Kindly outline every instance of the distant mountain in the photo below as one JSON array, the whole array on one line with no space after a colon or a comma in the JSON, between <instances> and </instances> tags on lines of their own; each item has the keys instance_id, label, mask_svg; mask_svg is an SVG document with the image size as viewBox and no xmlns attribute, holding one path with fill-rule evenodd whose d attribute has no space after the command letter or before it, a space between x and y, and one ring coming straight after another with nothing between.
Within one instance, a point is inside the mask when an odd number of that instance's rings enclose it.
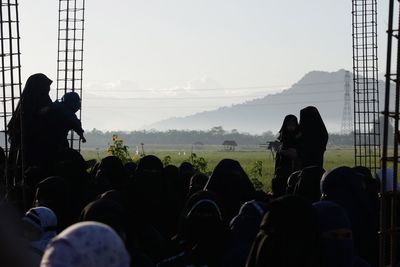
<instances>
[{"instance_id":1,"label":"distant mountain","mask_svg":"<svg viewBox=\"0 0 400 267\"><path fill-rule=\"evenodd\" d=\"M158 130L177 129L209 129L214 126L222 126L226 129L235 129L242 131L253 133L259 133L269 131L278 132L285 115L290 114L299 115L300 109L310 105L316 106L319 110L326 124L329 131L334 132L340 131L342 112L344 105L344 92L345 70L342 69L335 72L313 71L308 73L290 88L276 94L268 95L262 98L227 107L222 107L216 110L198 113L190 116L177 118L172 118L154 123L150 127ZM384 83L380 81L381 101L383 100Z\"/></svg>"}]
</instances>

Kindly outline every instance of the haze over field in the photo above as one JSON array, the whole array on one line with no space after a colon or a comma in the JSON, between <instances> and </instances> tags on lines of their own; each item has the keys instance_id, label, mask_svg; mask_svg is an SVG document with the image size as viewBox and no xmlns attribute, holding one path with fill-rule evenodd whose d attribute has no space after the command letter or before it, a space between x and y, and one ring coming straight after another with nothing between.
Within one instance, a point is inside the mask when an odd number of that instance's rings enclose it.
<instances>
[{"instance_id":1,"label":"haze over field","mask_svg":"<svg viewBox=\"0 0 400 267\"><path fill-rule=\"evenodd\" d=\"M335 73L341 69L351 69L352 62L351 33L351 1L344 0L328 1L216 0L151 0L145 1L131 0L97 1L87 1L83 106L83 124L86 129L119 130L186 128L208 128L219 125L253 133L269 130L276 131L283 112L294 112L301 106L305 106L308 99L328 109L321 112L327 116L329 130L338 131L341 117L343 80L338 73L336 84L328 84L323 87L291 88L298 90L308 90L309 95L284 98L272 105L264 97L289 88L310 71L317 70ZM20 0L22 65L23 81L32 73L44 72L55 81L56 73L58 0ZM259 114L254 120L248 120L249 112L242 112L244 120L236 113L228 118L223 116L224 108L218 113L201 113L248 101ZM378 32L385 33L387 16L385 2L379 2ZM384 71L386 35L380 34L379 39L380 70ZM173 117L186 117L197 113L202 114L190 118L203 118L200 124L191 120L167 120ZM208 114L213 117L206 124L203 119ZM300 105L290 105L291 102L305 102ZM278 117L272 121L272 114ZM322 99L328 103L318 103Z\"/></svg>"}]
</instances>

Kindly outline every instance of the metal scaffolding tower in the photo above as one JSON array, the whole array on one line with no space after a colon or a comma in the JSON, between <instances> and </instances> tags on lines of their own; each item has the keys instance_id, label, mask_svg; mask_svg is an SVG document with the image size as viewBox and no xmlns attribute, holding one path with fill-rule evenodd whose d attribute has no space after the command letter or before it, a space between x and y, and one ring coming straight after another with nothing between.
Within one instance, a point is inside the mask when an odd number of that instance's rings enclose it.
<instances>
[{"instance_id":1,"label":"metal scaffolding tower","mask_svg":"<svg viewBox=\"0 0 400 267\"><path fill-rule=\"evenodd\" d=\"M1 51L0 55L1 59L0 66L0 70L1 74L0 79L0 85L1 89L0 96L0 101L1 105L0 116L2 120L0 132L1 134L1 145L4 149L7 158L9 153L8 132L7 126L16 109L21 93L21 72L20 49L19 15L18 8L18 0L1 0L0 17L0 47ZM7 174L8 161L6 161L5 174Z\"/></svg>"},{"instance_id":2,"label":"metal scaffolding tower","mask_svg":"<svg viewBox=\"0 0 400 267\"><path fill-rule=\"evenodd\" d=\"M83 50L84 34L85 0L59 0L58 40L57 78L57 99L60 99L66 92L77 92L82 99ZM81 143L79 137L71 131L69 140L71 148L74 148L80 150ZM81 118L81 109L78 117Z\"/></svg>"},{"instance_id":3,"label":"metal scaffolding tower","mask_svg":"<svg viewBox=\"0 0 400 267\"><path fill-rule=\"evenodd\" d=\"M346 135L350 135L353 131L353 122L351 104L351 97L350 92L351 88L350 84L351 80L351 76L349 71L346 71L345 76L344 97L344 107L342 117L341 134Z\"/></svg>"},{"instance_id":4,"label":"metal scaffolding tower","mask_svg":"<svg viewBox=\"0 0 400 267\"><path fill-rule=\"evenodd\" d=\"M378 73L377 40L377 0L352 0L352 7L353 43L353 72L354 116L354 134L355 164L361 166L365 166L373 170L380 168L380 138L379 115Z\"/></svg>"},{"instance_id":5,"label":"metal scaffolding tower","mask_svg":"<svg viewBox=\"0 0 400 267\"><path fill-rule=\"evenodd\" d=\"M398 266L399 262L398 255L398 239L400 234L397 219L398 203L400 194L397 189L399 169L398 171L399 158L398 149L400 135L399 134L400 104L400 44L399 40L400 18L400 9L399 4L396 8L394 3L399 1L389 0L389 8L387 54L385 85L384 124L382 158L382 179L380 196L381 200L380 225L380 266ZM393 179L388 179L388 175L387 169L392 169L393 173ZM390 126L390 119L394 119L394 130ZM394 24L395 13L396 13L397 23L396 27ZM388 143L393 137L393 144Z\"/></svg>"}]
</instances>

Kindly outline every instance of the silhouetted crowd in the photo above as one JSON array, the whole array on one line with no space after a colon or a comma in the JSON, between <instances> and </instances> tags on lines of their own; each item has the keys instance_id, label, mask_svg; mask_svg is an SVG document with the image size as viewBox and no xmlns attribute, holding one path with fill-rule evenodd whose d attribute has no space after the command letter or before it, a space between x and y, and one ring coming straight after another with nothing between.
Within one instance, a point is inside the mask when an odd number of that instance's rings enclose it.
<instances>
[{"instance_id":1,"label":"silhouetted crowd","mask_svg":"<svg viewBox=\"0 0 400 267\"><path fill-rule=\"evenodd\" d=\"M295 115L287 115L279 132L280 149L277 154L271 193L257 191L238 161L223 158L209 175L198 172L189 162L183 162L179 167L172 165L164 166L158 157L151 155L144 156L136 163L130 162L125 164L116 156L108 156L89 169L80 153L68 147L68 133L71 129L84 141L84 132L75 114L80 108L79 95L67 92L60 101L52 102L49 96L51 80L42 74L35 74L29 78L9 128L11 144L9 158L1 154L0 161L5 178L3 185L5 196L0 205L0 266L9 267L171 267L330 267L377 266L378 254L379 181L364 167L341 167L328 171L323 170L324 154L328 140L328 134L321 116L315 106L301 109L299 123Z\"/></svg>"}]
</instances>

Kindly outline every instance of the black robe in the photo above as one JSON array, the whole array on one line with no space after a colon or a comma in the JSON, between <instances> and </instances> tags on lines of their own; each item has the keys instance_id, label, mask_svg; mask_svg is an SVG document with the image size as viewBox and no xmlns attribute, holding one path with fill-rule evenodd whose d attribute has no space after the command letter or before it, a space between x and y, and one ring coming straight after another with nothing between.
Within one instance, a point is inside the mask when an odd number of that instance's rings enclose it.
<instances>
[{"instance_id":1,"label":"black robe","mask_svg":"<svg viewBox=\"0 0 400 267\"><path fill-rule=\"evenodd\" d=\"M325 152L328 140L328 133L326 129L325 125L318 111L315 107L310 106L305 108L300 111L300 122L299 126L300 130L300 136L298 146L298 153L302 164L302 168L310 166L316 166L323 167L324 152Z\"/></svg>"}]
</instances>

